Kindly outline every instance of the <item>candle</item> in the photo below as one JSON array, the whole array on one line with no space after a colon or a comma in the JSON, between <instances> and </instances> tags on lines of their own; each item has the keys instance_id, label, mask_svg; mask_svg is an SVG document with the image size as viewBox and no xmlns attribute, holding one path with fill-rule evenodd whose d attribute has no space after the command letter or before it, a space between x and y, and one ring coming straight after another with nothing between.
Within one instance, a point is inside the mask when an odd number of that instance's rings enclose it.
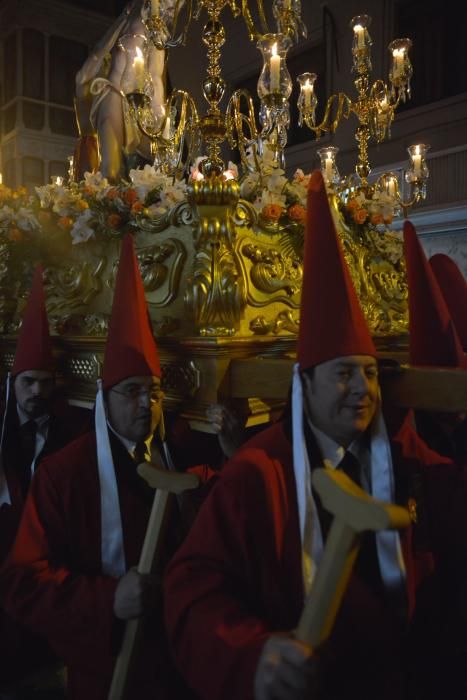
<instances>
[{"instance_id":1,"label":"candle","mask_svg":"<svg viewBox=\"0 0 467 700\"><path fill-rule=\"evenodd\" d=\"M306 80L305 84L302 87L302 89L304 97L304 105L305 109L309 109L311 106L311 99L313 92L313 86L314 85L310 84L309 80Z\"/></svg>"},{"instance_id":2,"label":"candle","mask_svg":"<svg viewBox=\"0 0 467 700\"><path fill-rule=\"evenodd\" d=\"M420 177L421 175L421 161L422 157L420 153L416 153L412 156L414 176L416 177Z\"/></svg>"},{"instance_id":3,"label":"candle","mask_svg":"<svg viewBox=\"0 0 467 700\"><path fill-rule=\"evenodd\" d=\"M333 158L328 156L325 160L325 177L326 181L330 184L332 182L333 178Z\"/></svg>"},{"instance_id":4,"label":"candle","mask_svg":"<svg viewBox=\"0 0 467 700\"><path fill-rule=\"evenodd\" d=\"M165 140L169 140L170 138L170 129L171 123L170 116L167 116L164 126L163 133L162 135Z\"/></svg>"},{"instance_id":5,"label":"candle","mask_svg":"<svg viewBox=\"0 0 467 700\"><path fill-rule=\"evenodd\" d=\"M1 172L0 174L0 185L4 184L3 183L3 177Z\"/></svg>"},{"instance_id":6,"label":"candle","mask_svg":"<svg viewBox=\"0 0 467 700\"><path fill-rule=\"evenodd\" d=\"M391 176L388 180L388 195L391 197L395 197L396 193L396 185L395 178Z\"/></svg>"},{"instance_id":7,"label":"candle","mask_svg":"<svg viewBox=\"0 0 467 700\"><path fill-rule=\"evenodd\" d=\"M152 16L159 16L159 0L151 0L151 6Z\"/></svg>"},{"instance_id":8,"label":"candle","mask_svg":"<svg viewBox=\"0 0 467 700\"><path fill-rule=\"evenodd\" d=\"M277 54L277 43L275 43L272 48L272 53L270 61L270 92L280 91L280 64L281 60L280 55Z\"/></svg>"},{"instance_id":9,"label":"candle","mask_svg":"<svg viewBox=\"0 0 467 700\"><path fill-rule=\"evenodd\" d=\"M134 81L135 86L136 90L142 90L144 86L144 58L142 53L139 47L136 47L136 55L133 61Z\"/></svg>"},{"instance_id":10,"label":"candle","mask_svg":"<svg viewBox=\"0 0 467 700\"><path fill-rule=\"evenodd\" d=\"M358 24L354 26L354 31L357 38L357 49L361 49L365 48L365 30L363 26Z\"/></svg>"},{"instance_id":11,"label":"candle","mask_svg":"<svg viewBox=\"0 0 467 700\"><path fill-rule=\"evenodd\" d=\"M393 80L398 78L403 75L404 57L404 49L395 49L393 52Z\"/></svg>"}]
</instances>

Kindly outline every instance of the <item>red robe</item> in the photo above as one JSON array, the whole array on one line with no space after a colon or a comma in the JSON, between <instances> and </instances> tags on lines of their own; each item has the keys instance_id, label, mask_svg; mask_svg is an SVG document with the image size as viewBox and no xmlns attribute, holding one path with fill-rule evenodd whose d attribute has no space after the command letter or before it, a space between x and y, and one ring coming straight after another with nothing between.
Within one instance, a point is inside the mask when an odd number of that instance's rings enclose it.
<instances>
[{"instance_id":1,"label":"red robe","mask_svg":"<svg viewBox=\"0 0 467 700\"><path fill-rule=\"evenodd\" d=\"M67 665L69 697L82 700L106 700L124 625L115 618L113 611L114 595L119 580L103 574L101 566L100 507L100 492L96 453L95 433L91 431L43 462L32 483L15 544L2 572L0 588L8 612L27 626L46 637L51 646ZM119 441L111 437L120 504L126 562L128 568L137 565L148 521L154 493L136 473L134 464ZM155 692L160 700L176 696L172 692L178 681L170 662L160 611L146 628L135 674L137 697L154 697ZM168 539L175 540L173 528L169 523L165 540L168 544L159 562L160 571L173 551Z\"/></svg>"},{"instance_id":2,"label":"red robe","mask_svg":"<svg viewBox=\"0 0 467 700\"><path fill-rule=\"evenodd\" d=\"M279 423L266 430L243 447L226 467L200 512L194 527L169 566L165 583L166 617L168 632L177 663L189 684L203 700L250 700L253 696L254 675L263 644L271 633L292 631L296 626L304 604L299 527L291 445L283 425ZM409 608L411 612L411 633L420 619L424 626L413 645L425 662L424 651L435 645L430 625L417 608L423 601L432 616L443 595L443 580L434 574L436 565L443 565L449 576L465 548L467 514L465 490L454 465L428 450L406 423L393 443L397 501L405 505L412 494L411 472L421 476L418 510L419 524L403 535L403 548L406 560ZM417 661L404 647L407 637L393 608L354 574L344 598L328 648L334 661L326 678L326 700L348 698L401 698L407 675L417 675Z\"/></svg>"},{"instance_id":3,"label":"red robe","mask_svg":"<svg viewBox=\"0 0 467 700\"><path fill-rule=\"evenodd\" d=\"M3 603L0 612L0 657L3 661L0 665L0 684L24 677L40 667L51 663L52 657L46 645L16 623L3 611ZM4 561L14 541L24 506L24 499L17 471L16 452L16 440L20 439L18 435L18 420L16 410L11 412L11 419L7 421L6 432L2 453L3 465L12 503L0 505L0 564ZM61 449L83 431L85 418L83 413L68 406L57 404L51 416L47 439L43 449L36 461L37 469L42 458Z\"/></svg>"}]
</instances>

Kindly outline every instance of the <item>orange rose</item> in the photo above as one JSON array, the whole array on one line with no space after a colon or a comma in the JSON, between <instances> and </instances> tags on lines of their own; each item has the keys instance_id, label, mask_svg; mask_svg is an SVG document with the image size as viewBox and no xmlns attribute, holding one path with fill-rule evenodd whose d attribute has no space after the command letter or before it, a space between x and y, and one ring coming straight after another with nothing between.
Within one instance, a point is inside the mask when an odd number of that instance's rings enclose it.
<instances>
[{"instance_id":1,"label":"orange rose","mask_svg":"<svg viewBox=\"0 0 467 700\"><path fill-rule=\"evenodd\" d=\"M117 228L121 225L122 221L121 217L117 214L112 214L108 216L107 220L107 224L112 228Z\"/></svg>"},{"instance_id":2,"label":"orange rose","mask_svg":"<svg viewBox=\"0 0 467 700\"><path fill-rule=\"evenodd\" d=\"M128 188L123 192L122 197L125 203L131 206L132 205L136 202L138 198L137 193L134 189L130 188Z\"/></svg>"},{"instance_id":3,"label":"orange rose","mask_svg":"<svg viewBox=\"0 0 467 700\"><path fill-rule=\"evenodd\" d=\"M393 219L393 215L389 215L383 218L384 224L389 225L392 223Z\"/></svg>"},{"instance_id":4,"label":"orange rose","mask_svg":"<svg viewBox=\"0 0 467 700\"><path fill-rule=\"evenodd\" d=\"M40 210L37 214L37 218L38 220L41 225L46 226L51 222L52 217L50 211Z\"/></svg>"},{"instance_id":5,"label":"orange rose","mask_svg":"<svg viewBox=\"0 0 467 700\"><path fill-rule=\"evenodd\" d=\"M262 213L264 218L272 222L277 222L279 219L283 211L283 207L279 205L275 204L269 204L263 208Z\"/></svg>"},{"instance_id":6,"label":"orange rose","mask_svg":"<svg viewBox=\"0 0 467 700\"><path fill-rule=\"evenodd\" d=\"M83 189L83 194L88 196L92 196L94 194L94 190L90 187L88 186L84 186Z\"/></svg>"},{"instance_id":7,"label":"orange rose","mask_svg":"<svg viewBox=\"0 0 467 700\"><path fill-rule=\"evenodd\" d=\"M74 222L72 218L70 217L64 216L59 218L58 222L57 222L59 227L66 231L67 230L68 230L72 227Z\"/></svg>"},{"instance_id":8,"label":"orange rose","mask_svg":"<svg viewBox=\"0 0 467 700\"><path fill-rule=\"evenodd\" d=\"M76 204L77 208L84 211L85 210L89 208L89 203L82 199L79 199Z\"/></svg>"},{"instance_id":9,"label":"orange rose","mask_svg":"<svg viewBox=\"0 0 467 700\"><path fill-rule=\"evenodd\" d=\"M358 224L362 224L366 221L368 214L368 212L364 209L358 209L353 212L353 217L354 221Z\"/></svg>"},{"instance_id":10,"label":"orange rose","mask_svg":"<svg viewBox=\"0 0 467 700\"><path fill-rule=\"evenodd\" d=\"M142 203L139 201L138 201L134 203L131 208L131 212L134 214L136 214L140 213L143 209L144 208Z\"/></svg>"},{"instance_id":11,"label":"orange rose","mask_svg":"<svg viewBox=\"0 0 467 700\"><path fill-rule=\"evenodd\" d=\"M384 220L382 214L374 213L375 214L371 214L370 219L371 224L376 225L382 224Z\"/></svg>"},{"instance_id":12,"label":"orange rose","mask_svg":"<svg viewBox=\"0 0 467 700\"><path fill-rule=\"evenodd\" d=\"M288 210L288 214L291 219L305 225L306 219L307 211L302 205L298 204L293 204L295 205L290 206Z\"/></svg>"},{"instance_id":13,"label":"orange rose","mask_svg":"<svg viewBox=\"0 0 467 700\"><path fill-rule=\"evenodd\" d=\"M350 199L347 203L347 208L351 211L358 209L360 205L359 206L359 202L355 199Z\"/></svg>"},{"instance_id":14,"label":"orange rose","mask_svg":"<svg viewBox=\"0 0 467 700\"><path fill-rule=\"evenodd\" d=\"M18 228L14 227L9 229L7 236L10 241L21 241L24 239L24 235Z\"/></svg>"},{"instance_id":15,"label":"orange rose","mask_svg":"<svg viewBox=\"0 0 467 700\"><path fill-rule=\"evenodd\" d=\"M117 188L114 187L107 191L106 195L105 195L107 199L112 200L113 200L117 199L120 195L120 194Z\"/></svg>"}]
</instances>

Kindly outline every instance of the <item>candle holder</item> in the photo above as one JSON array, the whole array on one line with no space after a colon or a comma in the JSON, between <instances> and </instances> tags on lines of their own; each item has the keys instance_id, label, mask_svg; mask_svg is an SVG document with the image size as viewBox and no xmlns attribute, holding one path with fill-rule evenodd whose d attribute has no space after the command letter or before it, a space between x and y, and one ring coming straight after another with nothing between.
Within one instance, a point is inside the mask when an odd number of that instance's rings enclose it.
<instances>
[{"instance_id":1,"label":"candle holder","mask_svg":"<svg viewBox=\"0 0 467 700\"><path fill-rule=\"evenodd\" d=\"M340 182L340 176L336 162L336 158L339 148L330 146L332 147L325 147L317 150L317 153L320 158L323 177L328 186L332 187Z\"/></svg>"},{"instance_id":2,"label":"candle holder","mask_svg":"<svg viewBox=\"0 0 467 700\"><path fill-rule=\"evenodd\" d=\"M389 74L389 78L392 88L392 95L394 99L401 99L404 103L406 99L410 98L411 94L410 80L412 76L413 72L412 66L408 54L408 52L412 44L411 40L407 38L401 38L393 41L389 44L388 49L392 57L392 62Z\"/></svg>"},{"instance_id":3,"label":"candle holder","mask_svg":"<svg viewBox=\"0 0 467 700\"><path fill-rule=\"evenodd\" d=\"M125 54L125 67L122 76L121 84L122 90L125 95L136 93L141 93L148 94L152 86L150 83L150 75L147 69L147 41L145 36L141 34L125 34L118 40L118 48L122 50Z\"/></svg>"},{"instance_id":4,"label":"candle holder","mask_svg":"<svg viewBox=\"0 0 467 700\"><path fill-rule=\"evenodd\" d=\"M353 58L352 71L359 73L370 72L372 69L370 53L372 42L368 29L371 23L371 18L367 15L358 15L351 19L350 26L354 33L352 47L352 54Z\"/></svg>"},{"instance_id":5,"label":"candle holder","mask_svg":"<svg viewBox=\"0 0 467 700\"><path fill-rule=\"evenodd\" d=\"M426 162L426 156L430 146L426 144L417 144L407 148L411 161L410 167L406 172L405 178L406 182L410 184L414 191L418 195L418 199L425 199L426 195L426 185L429 175L429 171Z\"/></svg>"},{"instance_id":6,"label":"candle holder","mask_svg":"<svg viewBox=\"0 0 467 700\"><path fill-rule=\"evenodd\" d=\"M297 103L297 105L299 112L299 126L303 126L304 117L306 116L314 126L316 119L316 110L318 99L314 90L314 83L317 77L317 73L303 73L297 77L300 87L300 91Z\"/></svg>"},{"instance_id":7,"label":"candle holder","mask_svg":"<svg viewBox=\"0 0 467 700\"><path fill-rule=\"evenodd\" d=\"M281 167L285 168L284 151L287 141L287 130L290 124L289 98L292 91L292 80L286 64L287 53L292 43L289 37L279 34L266 34L259 39L257 45L263 56L263 66L258 81L258 95L261 102L259 118L262 129L259 142L259 148L260 154L266 148L272 152L274 161Z\"/></svg>"}]
</instances>

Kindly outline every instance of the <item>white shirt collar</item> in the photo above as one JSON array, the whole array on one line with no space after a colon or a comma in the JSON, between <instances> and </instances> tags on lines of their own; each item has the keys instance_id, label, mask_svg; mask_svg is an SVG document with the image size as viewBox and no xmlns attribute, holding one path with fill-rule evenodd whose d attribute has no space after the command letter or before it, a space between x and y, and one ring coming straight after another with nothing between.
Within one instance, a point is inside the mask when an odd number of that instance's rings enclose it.
<instances>
[{"instance_id":1,"label":"white shirt collar","mask_svg":"<svg viewBox=\"0 0 467 700\"><path fill-rule=\"evenodd\" d=\"M135 456L135 451L137 443L126 438L117 432L112 426L107 419L107 425L110 430L121 442L132 458ZM150 455L150 447L152 440L153 436L151 434L145 442L148 453Z\"/></svg>"}]
</instances>

